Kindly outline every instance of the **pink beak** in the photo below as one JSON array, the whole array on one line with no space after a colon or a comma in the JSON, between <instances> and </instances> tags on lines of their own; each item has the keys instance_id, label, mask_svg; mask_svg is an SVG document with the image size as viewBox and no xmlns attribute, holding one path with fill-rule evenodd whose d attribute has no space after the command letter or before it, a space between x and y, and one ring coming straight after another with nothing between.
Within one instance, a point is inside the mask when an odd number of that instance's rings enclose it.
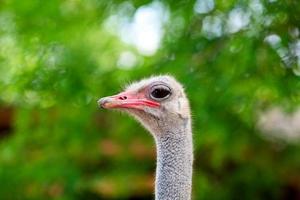
<instances>
[{"instance_id":1,"label":"pink beak","mask_svg":"<svg viewBox=\"0 0 300 200\"><path fill-rule=\"evenodd\" d=\"M133 94L126 92L122 92L120 93L112 96L104 97L98 100L98 103L99 107L107 109L118 108L128 108L143 109L144 106L151 107L159 107L160 105L159 103L151 100L149 100L142 94Z\"/></svg>"}]
</instances>

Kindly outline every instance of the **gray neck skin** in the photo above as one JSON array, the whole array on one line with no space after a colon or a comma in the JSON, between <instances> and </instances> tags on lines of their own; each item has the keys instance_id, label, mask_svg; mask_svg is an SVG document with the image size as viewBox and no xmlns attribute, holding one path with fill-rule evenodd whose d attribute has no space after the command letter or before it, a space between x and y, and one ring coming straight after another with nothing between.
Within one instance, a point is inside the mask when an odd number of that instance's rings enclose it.
<instances>
[{"instance_id":1,"label":"gray neck skin","mask_svg":"<svg viewBox=\"0 0 300 200\"><path fill-rule=\"evenodd\" d=\"M155 200L187 200L191 199L192 173L193 153L193 149L191 127L189 122L188 125L183 128L181 127L177 129L174 126L172 131L165 131L155 137L157 149L157 162L156 177Z\"/></svg>"}]
</instances>

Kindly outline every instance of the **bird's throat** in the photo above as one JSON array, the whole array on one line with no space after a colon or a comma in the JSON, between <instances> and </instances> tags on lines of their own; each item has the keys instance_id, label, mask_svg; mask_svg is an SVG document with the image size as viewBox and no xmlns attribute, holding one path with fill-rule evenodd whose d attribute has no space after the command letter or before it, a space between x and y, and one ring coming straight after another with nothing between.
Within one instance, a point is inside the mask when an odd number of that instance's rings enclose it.
<instances>
[{"instance_id":1,"label":"bird's throat","mask_svg":"<svg viewBox=\"0 0 300 200\"><path fill-rule=\"evenodd\" d=\"M187 200L191 199L192 174L193 154L193 149L191 129L190 125L184 129L177 129L182 131L174 132L165 132L156 137L157 155L156 183L155 194L157 200Z\"/></svg>"}]
</instances>

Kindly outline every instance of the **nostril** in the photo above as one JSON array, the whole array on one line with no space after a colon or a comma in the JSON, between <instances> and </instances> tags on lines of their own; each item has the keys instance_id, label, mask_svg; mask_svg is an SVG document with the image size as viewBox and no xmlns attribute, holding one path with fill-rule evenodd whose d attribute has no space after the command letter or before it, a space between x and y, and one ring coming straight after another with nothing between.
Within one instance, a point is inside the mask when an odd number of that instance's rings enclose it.
<instances>
[{"instance_id":1,"label":"nostril","mask_svg":"<svg viewBox=\"0 0 300 200\"><path fill-rule=\"evenodd\" d=\"M127 96L121 96L117 99L122 100L126 100L127 98Z\"/></svg>"}]
</instances>

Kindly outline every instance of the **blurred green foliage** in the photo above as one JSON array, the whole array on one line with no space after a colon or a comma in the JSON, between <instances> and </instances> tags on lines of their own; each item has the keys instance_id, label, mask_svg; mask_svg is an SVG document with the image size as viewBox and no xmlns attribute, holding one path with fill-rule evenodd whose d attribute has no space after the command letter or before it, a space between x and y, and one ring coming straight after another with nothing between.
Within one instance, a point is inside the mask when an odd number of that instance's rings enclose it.
<instances>
[{"instance_id":1,"label":"blurred green foliage","mask_svg":"<svg viewBox=\"0 0 300 200\"><path fill-rule=\"evenodd\" d=\"M119 92L124 84L149 75L169 73L177 77L185 86L192 105L195 148L195 158L193 188L193 199L300 199L300 147L297 142L290 144L283 141L264 139L257 128L258 113L278 105L291 113L300 104L300 40L299 36L300 14L300 3L296 0L283 1L275 0L199 1L181 0L152 1L56 0L49 1L35 0L2 0L0 6L0 106L13 114L11 121L5 122L5 112L1 123L10 123L8 133L2 130L0 143L0 199L152 199L155 164L155 148L151 136L133 120L113 112L99 111L96 102L97 98ZM126 27L130 28L138 12L151 6L159 9L162 15L155 20L160 21L160 45L156 52L145 53L126 40ZM139 30L147 34L148 30Z\"/></svg>"}]
</instances>

